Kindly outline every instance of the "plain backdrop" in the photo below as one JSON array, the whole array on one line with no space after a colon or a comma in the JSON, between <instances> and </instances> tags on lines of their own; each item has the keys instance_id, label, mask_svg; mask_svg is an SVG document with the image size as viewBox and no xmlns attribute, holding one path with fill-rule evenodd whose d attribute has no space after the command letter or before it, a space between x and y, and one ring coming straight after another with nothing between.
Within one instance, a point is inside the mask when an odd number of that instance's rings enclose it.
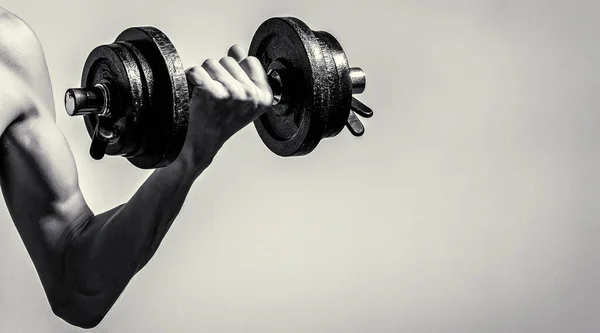
<instances>
[{"instance_id":1,"label":"plain backdrop","mask_svg":"<svg viewBox=\"0 0 600 333\"><path fill-rule=\"evenodd\" d=\"M595 1L403 1L399 0L286 2L274 0L184 1L36 1L4 0L1 5L27 20L43 44L53 84L58 125L66 136L76 158L82 190L97 214L126 201L149 174L116 157L96 162L88 156L89 138L81 119L69 119L62 104L65 89L78 85L84 60L96 45L112 42L119 32L133 25L154 25L170 35L187 67L220 56L235 42L247 48L257 26L271 16L296 16L316 30L330 31L342 43L352 66L362 67L367 74L367 89L360 99L374 109L376 116L365 121L366 134L358 139L346 132L322 142L312 154L301 158L278 158L263 145L252 125L244 129L225 146L209 169L196 181L180 215L151 263L135 277L102 323L90 332L146 333L161 332L359 333L552 332L587 333L600 331L600 172L600 112L600 47L600 8ZM52 315L34 268L5 208L1 208L0 221L0 333L80 332Z\"/></svg>"}]
</instances>

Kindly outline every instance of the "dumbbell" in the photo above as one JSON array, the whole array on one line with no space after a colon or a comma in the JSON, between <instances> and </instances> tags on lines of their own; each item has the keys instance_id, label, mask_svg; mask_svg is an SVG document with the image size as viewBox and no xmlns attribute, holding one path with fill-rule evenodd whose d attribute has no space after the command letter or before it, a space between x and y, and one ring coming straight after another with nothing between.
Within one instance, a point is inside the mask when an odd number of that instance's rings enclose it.
<instances>
[{"instance_id":1,"label":"dumbbell","mask_svg":"<svg viewBox=\"0 0 600 333\"><path fill-rule=\"evenodd\" d=\"M65 94L65 109L70 116L82 116L91 139L90 155L97 160L109 155L126 157L134 166L144 169L159 168L169 165L180 153L185 139L188 125L190 92L181 60L176 49L167 36L155 27L146 26L128 28L118 35L113 43L99 46L92 50L85 62L81 79L81 88L69 88ZM363 92L366 86L366 75L360 68L350 67L345 53L335 37L325 31L313 31L297 17L273 17L263 22L253 36L248 54L259 59L265 70L275 98L272 107L253 122L255 127L265 145L274 153L283 157L305 155L313 151L321 140L339 135L345 125L355 137L364 134L364 127L356 115L368 118L373 115L372 110L351 95Z\"/></svg>"}]
</instances>

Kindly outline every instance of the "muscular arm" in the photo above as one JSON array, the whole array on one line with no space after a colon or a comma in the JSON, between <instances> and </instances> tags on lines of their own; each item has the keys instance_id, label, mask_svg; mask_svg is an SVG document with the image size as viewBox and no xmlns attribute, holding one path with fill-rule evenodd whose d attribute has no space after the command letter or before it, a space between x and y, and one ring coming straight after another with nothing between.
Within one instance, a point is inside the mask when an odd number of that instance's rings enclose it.
<instances>
[{"instance_id":1,"label":"muscular arm","mask_svg":"<svg viewBox=\"0 0 600 333\"><path fill-rule=\"evenodd\" d=\"M151 257L176 216L195 177L195 172L180 163L155 171L128 202L107 212L94 215L87 205L78 187L75 168L71 154L61 134L49 117L26 117L13 123L3 136L4 154L0 168L0 178L5 199L14 222L36 267L53 310L59 316L73 325L84 327L96 326L114 303L131 278Z\"/></svg>"},{"instance_id":2,"label":"muscular arm","mask_svg":"<svg viewBox=\"0 0 600 333\"><path fill-rule=\"evenodd\" d=\"M58 273L54 276L61 278L59 295L55 297L55 312L65 320L72 320L79 326L95 326L112 306L129 281L148 261L153 255L179 211L191 186L199 171L178 161L168 167L154 171L128 202L104 213L94 215L87 207L81 210L82 214L69 221L69 225L58 242L55 252L62 261L57 263ZM73 200L72 204L66 203L65 209L75 208L83 205L83 200Z\"/></svg>"},{"instance_id":3,"label":"muscular arm","mask_svg":"<svg viewBox=\"0 0 600 333\"><path fill-rule=\"evenodd\" d=\"M178 213L193 182L210 162L214 154L196 155L193 165L181 157L168 167L155 170L128 202L109 211L95 215L87 205L79 188L77 171L72 154L62 134L55 124L55 113L49 77L41 47L31 30L19 19L0 9L0 116L2 155L0 162L0 182L6 203L16 227L32 259L54 313L75 326L90 328L98 324L114 303L133 275L147 263Z\"/></svg>"}]
</instances>

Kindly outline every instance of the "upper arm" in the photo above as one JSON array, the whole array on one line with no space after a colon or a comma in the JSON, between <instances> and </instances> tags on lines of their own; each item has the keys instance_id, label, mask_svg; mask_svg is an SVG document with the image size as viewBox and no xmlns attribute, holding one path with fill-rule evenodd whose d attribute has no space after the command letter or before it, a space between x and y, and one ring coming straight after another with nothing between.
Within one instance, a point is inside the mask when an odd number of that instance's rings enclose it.
<instances>
[{"instance_id":1,"label":"upper arm","mask_svg":"<svg viewBox=\"0 0 600 333\"><path fill-rule=\"evenodd\" d=\"M63 135L55 123L54 104L48 71L41 47L36 37L26 24L14 16L0 8L0 129L3 133L0 137L1 152L0 161L0 183L5 201L14 222L42 280L46 289L51 282L53 270L52 262L57 242L66 229L82 215L91 214L79 189L77 171L71 151Z\"/></svg>"}]
</instances>

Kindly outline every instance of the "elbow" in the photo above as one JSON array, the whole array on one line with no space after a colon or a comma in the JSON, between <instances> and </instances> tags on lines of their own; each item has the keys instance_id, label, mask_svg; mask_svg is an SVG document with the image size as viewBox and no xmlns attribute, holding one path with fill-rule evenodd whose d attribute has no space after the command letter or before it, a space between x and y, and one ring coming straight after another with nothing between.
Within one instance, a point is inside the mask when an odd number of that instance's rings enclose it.
<instances>
[{"instance_id":1,"label":"elbow","mask_svg":"<svg viewBox=\"0 0 600 333\"><path fill-rule=\"evenodd\" d=\"M73 239L71 234L68 234L56 247L56 266L50 270L51 273L46 274L47 279L42 279L48 302L54 315L73 326L84 329L90 329L99 325L106 315L114 302L109 301L108 293L104 285L93 284L89 274L81 274L85 270L79 269L79 265L68 265L74 262L69 257L68 250L71 248Z\"/></svg>"},{"instance_id":2,"label":"elbow","mask_svg":"<svg viewBox=\"0 0 600 333\"><path fill-rule=\"evenodd\" d=\"M103 319L105 315L93 314L85 314L83 315L74 311L62 309L63 308L52 308L53 312L56 316L60 318L70 325L83 329L91 329L97 327Z\"/></svg>"},{"instance_id":3,"label":"elbow","mask_svg":"<svg viewBox=\"0 0 600 333\"><path fill-rule=\"evenodd\" d=\"M55 294L48 298L53 314L67 323L82 329L89 329L94 328L100 324L108 312L110 307L98 297L82 295L75 292L68 291Z\"/></svg>"}]
</instances>

